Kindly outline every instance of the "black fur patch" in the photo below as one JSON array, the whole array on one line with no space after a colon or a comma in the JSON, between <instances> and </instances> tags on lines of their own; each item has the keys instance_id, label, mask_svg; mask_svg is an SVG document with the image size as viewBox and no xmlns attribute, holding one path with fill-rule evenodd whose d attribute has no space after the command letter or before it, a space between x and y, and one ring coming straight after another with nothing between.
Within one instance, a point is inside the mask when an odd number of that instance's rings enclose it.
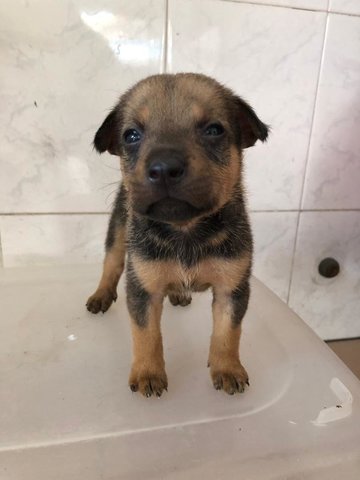
<instances>
[{"instance_id":1,"label":"black fur patch","mask_svg":"<svg viewBox=\"0 0 360 480\"><path fill-rule=\"evenodd\" d=\"M145 260L179 260L185 267L190 268L206 257L228 258L236 258L252 250L252 240L250 227L242 199L236 197L230 203L214 214L201 220L195 227L188 232L178 229L169 224L158 222L139 216L132 218L131 226L128 237L129 249ZM221 244L211 245L211 240L223 232L227 233Z\"/></svg>"},{"instance_id":2,"label":"black fur patch","mask_svg":"<svg viewBox=\"0 0 360 480\"><path fill-rule=\"evenodd\" d=\"M116 231L120 228L125 227L127 219L127 193L125 188L123 184L121 184L116 197L111 215L108 226L107 234L105 243L106 251L110 250L114 243L115 239Z\"/></svg>"},{"instance_id":3,"label":"black fur patch","mask_svg":"<svg viewBox=\"0 0 360 480\"><path fill-rule=\"evenodd\" d=\"M120 144L118 134L119 127L118 126L118 117L117 108L115 107L108 115L96 133L94 140L94 146L96 150L100 153L107 151L111 154L115 155L119 155L120 151Z\"/></svg>"},{"instance_id":4,"label":"black fur patch","mask_svg":"<svg viewBox=\"0 0 360 480\"><path fill-rule=\"evenodd\" d=\"M127 304L129 312L131 316L138 326L142 327L146 327L147 323L147 314L150 298L150 294L144 289L134 271L130 260L129 258L127 268L126 288L127 294Z\"/></svg>"},{"instance_id":5,"label":"black fur patch","mask_svg":"<svg viewBox=\"0 0 360 480\"><path fill-rule=\"evenodd\" d=\"M237 289L232 292L232 300L233 308L232 319L232 323L234 327L238 326L241 322L246 312L248 305L250 294L250 287L249 283L250 269L249 270L246 277L242 282L241 285L237 287Z\"/></svg>"}]
</instances>

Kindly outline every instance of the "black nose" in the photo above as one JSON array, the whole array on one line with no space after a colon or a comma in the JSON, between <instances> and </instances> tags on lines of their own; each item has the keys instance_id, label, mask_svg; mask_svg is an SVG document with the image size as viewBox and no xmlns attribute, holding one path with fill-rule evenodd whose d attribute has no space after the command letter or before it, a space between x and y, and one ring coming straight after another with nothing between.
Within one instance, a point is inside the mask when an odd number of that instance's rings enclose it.
<instances>
[{"instance_id":1,"label":"black nose","mask_svg":"<svg viewBox=\"0 0 360 480\"><path fill-rule=\"evenodd\" d=\"M181 159L173 157L167 158L169 159L159 161L155 160L151 163L148 169L148 177L151 182L155 184L159 183L164 182L168 184L173 184L177 183L181 180L185 173L185 167L184 163Z\"/></svg>"}]
</instances>

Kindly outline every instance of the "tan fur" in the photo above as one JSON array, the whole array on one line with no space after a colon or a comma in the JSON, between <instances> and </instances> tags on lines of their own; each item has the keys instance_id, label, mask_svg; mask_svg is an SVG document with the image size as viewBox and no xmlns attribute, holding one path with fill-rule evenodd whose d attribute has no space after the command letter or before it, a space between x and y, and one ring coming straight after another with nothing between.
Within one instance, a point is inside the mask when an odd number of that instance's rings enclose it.
<instances>
[{"instance_id":1,"label":"tan fur","mask_svg":"<svg viewBox=\"0 0 360 480\"><path fill-rule=\"evenodd\" d=\"M220 246L223 241L225 241L229 234L224 230L216 234L213 238L208 241L208 244L213 247L215 247Z\"/></svg>"},{"instance_id":2,"label":"tan fur","mask_svg":"<svg viewBox=\"0 0 360 480\"><path fill-rule=\"evenodd\" d=\"M227 292L229 293L237 287L246 273L251 261L249 252L236 260L229 260L218 258L213 258L205 259L195 266L191 268L186 268L177 262L171 261L145 261L139 258L135 255L132 256L133 266L136 273L142 284L147 291L152 294L160 293L164 296L169 289L180 291L184 289L188 289L201 290L204 285L208 286L210 285L222 292Z\"/></svg>"},{"instance_id":3,"label":"tan fur","mask_svg":"<svg viewBox=\"0 0 360 480\"><path fill-rule=\"evenodd\" d=\"M94 294L90 296L87 302L87 305L93 305L96 310L96 305L98 305L102 311L106 311L114 300L116 302L117 295L116 291L118 283L124 269L126 247L125 242L126 228L122 227L116 231L115 241L111 249L106 253L104 261L102 276L97 289Z\"/></svg>"},{"instance_id":4,"label":"tan fur","mask_svg":"<svg viewBox=\"0 0 360 480\"><path fill-rule=\"evenodd\" d=\"M144 125L145 124L148 122L150 114L149 108L146 106L144 106L144 107L140 109L138 113L138 117L139 123Z\"/></svg>"},{"instance_id":5,"label":"tan fur","mask_svg":"<svg viewBox=\"0 0 360 480\"><path fill-rule=\"evenodd\" d=\"M239 270L244 275L250 264L250 256L243 258L240 264L238 262L238 268L228 270L224 269L222 273L226 276L227 274L233 281L217 284L214 289L213 316L213 331L210 346L208 363L210 367L211 377L216 388L223 388L227 393L232 394L238 391L242 392L245 388L245 384L248 383L248 376L246 371L240 362L239 351L239 346L241 331L241 325L234 324L233 319L233 303L231 300L231 293L235 287L235 279L238 278Z\"/></svg>"},{"instance_id":6,"label":"tan fur","mask_svg":"<svg viewBox=\"0 0 360 480\"><path fill-rule=\"evenodd\" d=\"M234 326L232 319L232 309L231 292L240 284L248 269L251 261L250 253L236 260L229 261L217 258L206 259L194 267L189 269L182 267L178 262L162 261L145 261L132 255L134 270L144 287L156 298L161 297L168 293L172 302L179 296L186 305L186 299L189 295L188 291L191 289L200 291L210 286L214 287L213 320L213 333L211 339L209 358L212 379L216 387L221 386L226 392L231 394L237 391L243 391L248 380L248 376L239 359L239 345L241 330L240 325ZM152 319L153 325L147 334L148 327L143 330L134 325L133 332L137 353L141 357L140 365L138 360L134 363L136 372L147 371L146 363L153 355L149 353L158 349L162 357L162 350L160 328L160 318L155 320L152 312ZM159 358L153 364L159 366ZM134 378L133 373L130 379ZM158 370L162 372L162 367Z\"/></svg>"},{"instance_id":7,"label":"tan fur","mask_svg":"<svg viewBox=\"0 0 360 480\"><path fill-rule=\"evenodd\" d=\"M240 362L239 353L239 346L241 331L241 325L234 326L232 320L231 302L225 294L215 295L215 300L213 304L213 331L211 339L208 363L210 367L210 371L213 382L216 388L222 388L228 393L232 394L238 391L243 391L248 380L248 376L246 371Z\"/></svg>"},{"instance_id":8,"label":"tan fur","mask_svg":"<svg viewBox=\"0 0 360 480\"><path fill-rule=\"evenodd\" d=\"M120 161L120 168L122 180L122 182L125 188L129 195L130 192L129 185L130 182L129 181L128 175L126 175L125 166L124 168L124 163ZM130 201L130 205L131 207L131 203Z\"/></svg>"},{"instance_id":9,"label":"tan fur","mask_svg":"<svg viewBox=\"0 0 360 480\"><path fill-rule=\"evenodd\" d=\"M163 356L163 347L160 327L160 323L162 308L162 297L155 295L151 299L148 311L148 320L146 328L138 326L134 320L131 321L133 344L133 361L131 371L129 378L129 384L133 391L139 390L144 396L149 396L153 393L160 396L163 389L167 387L167 377L165 371L165 364Z\"/></svg>"},{"instance_id":10,"label":"tan fur","mask_svg":"<svg viewBox=\"0 0 360 480\"><path fill-rule=\"evenodd\" d=\"M203 108L199 104L195 103L196 104L193 104L191 108L192 112L192 115L195 120L196 121L200 122L204 117L205 116L205 112Z\"/></svg>"},{"instance_id":11,"label":"tan fur","mask_svg":"<svg viewBox=\"0 0 360 480\"><path fill-rule=\"evenodd\" d=\"M228 166L218 172L218 178L217 182L218 188L218 201L217 205L219 209L224 206L232 197L235 187L239 187L241 184L241 172L242 156L239 152L235 146L230 146L230 161Z\"/></svg>"},{"instance_id":12,"label":"tan fur","mask_svg":"<svg viewBox=\"0 0 360 480\"><path fill-rule=\"evenodd\" d=\"M99 287L116 289L119 280L124 268L126 247L125 243L126 229L124 226L116 231L114 244L110 250L107 253L105 257L103 274L100 282Z\"/></svg>"}]
</instances>

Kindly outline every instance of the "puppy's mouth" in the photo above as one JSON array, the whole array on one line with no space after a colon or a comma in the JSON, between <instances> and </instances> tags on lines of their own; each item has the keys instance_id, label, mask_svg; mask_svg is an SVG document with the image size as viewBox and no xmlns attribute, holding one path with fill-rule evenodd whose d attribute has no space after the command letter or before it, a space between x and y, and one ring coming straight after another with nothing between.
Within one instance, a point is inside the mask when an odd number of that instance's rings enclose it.
<instances>
[{"instance_id":1,"label":"puppy's mouth","mask_svg":"<svg viewBox=\"0 0 360 480\"><path fill-rule=\"evenodd\" d=\"M159 222L170 223L176 225L185 226L198 218L211 213L217 208L217 197L214 193L211 185L202 178L201 182L197 181L171 188L170 192L168 188L153 188L147 184L133 184L131 190L131 203L135 212L146 217Z\"/></svg>"},{"instance_id":2,"label":"puppy's mouth","mask_svg":"<svg viewBox=\"0 0 360 480\"><path fill-rule=\"evenodd\" d=\"M145 213L146 216L150 218L158 221L174 223L181 223L186 222L200 215L204 212L204 209L195 207L186 201L170 197L166 197L149 205Z\"/></svg>"}]
</instances>

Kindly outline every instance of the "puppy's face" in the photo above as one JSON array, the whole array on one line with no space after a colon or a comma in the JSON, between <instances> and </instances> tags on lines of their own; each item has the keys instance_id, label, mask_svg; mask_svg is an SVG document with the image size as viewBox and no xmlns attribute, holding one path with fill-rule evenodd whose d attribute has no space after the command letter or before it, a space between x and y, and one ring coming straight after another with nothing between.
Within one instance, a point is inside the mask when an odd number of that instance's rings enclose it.
<instances>
[{"instance_id":1,"label":"puppy's face","mask_svg":"<svg viewBox=\"0 0 360 480\"><path fill-rule=\"evenodd\" d=\"M178 74L174 75L157 75L141 81L125 94L105 120L95 136L94 145L99 152L108 151L112 154L120 156L124 183L128 191L131 206L135 212L159 221L183 225L218 210L229 201L236 186L240 183L242 155L242 149L251 146L259 139L265 141L268 132L267 128L245 102L211 78L195 74Z\"/></svg>"}]
</instances>

